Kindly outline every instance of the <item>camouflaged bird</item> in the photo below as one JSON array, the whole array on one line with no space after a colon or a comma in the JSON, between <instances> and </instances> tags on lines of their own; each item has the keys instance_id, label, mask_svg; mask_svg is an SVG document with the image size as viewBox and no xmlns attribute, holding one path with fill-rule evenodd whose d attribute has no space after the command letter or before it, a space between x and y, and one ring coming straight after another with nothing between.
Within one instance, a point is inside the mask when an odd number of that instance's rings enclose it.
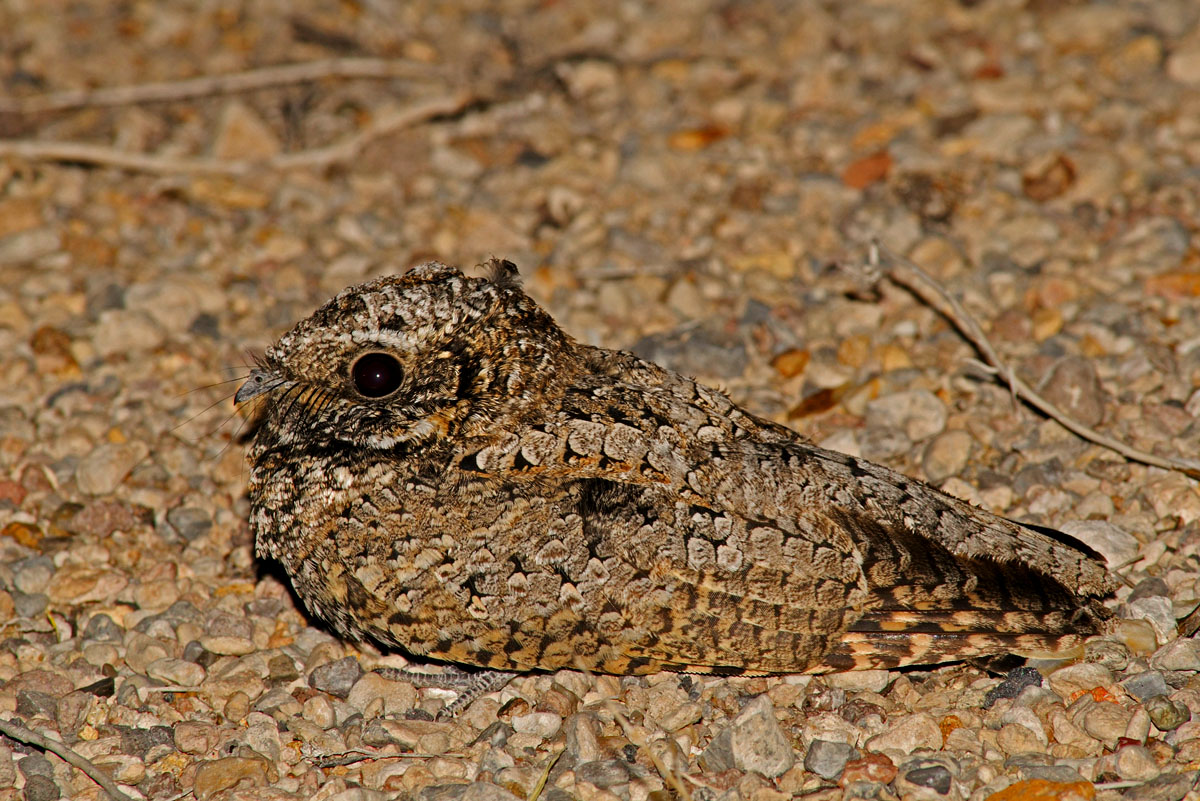
<instances>
[{"instance_id":1,"label":"camouflaged bird","mask_svg":"<svg viewBox=\"0 0 1200 801\"><path fill-rule=\"evenodd\" d=\"M573 341L521 288L512 264L492 261L490 278L473 278L435 262L344 290L269 348L235 398L256 401L250 494L257 554L280 561L309 609L345 637L372 639L417 655L500 671L578 667L611 674L641 674L663 670L721 674L807 672L904 666L1061 648L1103 628L1112 581L1095 552L1057 531L1009 522L880 465L814 446L792 431L742 410L721 393L626 353Z\"/></svg>"}]
</instances>

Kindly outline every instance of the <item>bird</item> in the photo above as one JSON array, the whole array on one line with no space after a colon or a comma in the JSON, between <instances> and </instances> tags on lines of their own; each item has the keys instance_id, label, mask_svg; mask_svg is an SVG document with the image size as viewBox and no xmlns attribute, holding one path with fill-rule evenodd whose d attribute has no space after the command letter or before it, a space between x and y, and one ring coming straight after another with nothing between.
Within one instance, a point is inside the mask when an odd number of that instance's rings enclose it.
<instances>
[{"instance_id":1,"label":"bird","mask_svg":"<svg viewBox=\"0 0 1200 801\"><path fill-rule=\"evenodd\" d=\"M819 447L791 429L748 412L719 391L625 352L573 340L524 290L513 263L493 258L480 276L435 262L347 288L265 350L234 397L254 421L248 445L250 524L258 557L279 562L306 608L343 637L498 676L572 668L622 676L668 671L724 675L757 675L877 669L1060 651L1110 627L1113 578L1095 550L1059 531L1004 519L880 464Z\"/></svg>"}]
</instances>

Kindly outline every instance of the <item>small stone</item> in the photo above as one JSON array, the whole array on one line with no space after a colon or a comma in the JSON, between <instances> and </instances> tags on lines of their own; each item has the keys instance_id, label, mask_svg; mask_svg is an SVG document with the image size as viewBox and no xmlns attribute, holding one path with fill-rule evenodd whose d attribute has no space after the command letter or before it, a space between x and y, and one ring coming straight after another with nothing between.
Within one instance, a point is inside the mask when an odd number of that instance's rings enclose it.
<instances>
[{"instance_id":1,"label":"small stone","mask_svg":"<svg viewBox=\"0 0 1200 801\"><path fill-rule=\"evenodd\" d=\"M1050 689L1066 701L1071 701L1076 693L1089 691L1096 687L1111 687L1114 682L1112 672L1101 666L1088 663L1080 663L1061 668L1051 673L1047 679Z\"/></svg>"},{"instance_id":2,"label":"small stone","mask_svg":"<svg viewBox=\"0 0 1200 801\"><path fill-rule=\"evenodd\" d=\"M52 778L40 775L30 776L26 781L24 789L24 801L54 801L61 797L60 790Z\"/></svg>"},{"instance_id":3,"label":"small stone","mask_svg":"<svg viewBox=\"0 0 1200 801\"><path fill-rule=\"evenodd\" d=\"M99 354L104 357L124 356L138 352L154 350L163 344L166 338L165 332L150 315L143 312L123 309L111 309L102 312L94 330L92 339Z\"/></svg>"},{"instance_id":4,"label":"small stone","mask_svg":"<svg viewBox=\"0 0 1200 801\"><path fill-rule=\"evenodd\" d=\"M146 675L172 685L191 687L199 686L204 680L206 676L204 668L193 662L169 657L152 661L146 667Z\"/></svg>"},{"instance_id":5,"label":"small stone","mask_svg":"<svg viewBox=\"0 0 1200 801\"><path fill-rule=\"evenodd\" d=\"M1169 598L1158 596L1151 596L1137 599L1125 605L1124 617L1131 620L1145 620L1152 626L1159 644L1166 643L1177 636L1176 620L1172 602ZM1181 664L1186 663L1198 666L1189 668L1177 668L1194 670L1200 668L1200 659L1195 658L1196 648L1188 649L1193 656L1189 657L1185 652L1175 652L1172 656ZM1176 640L1175 643L1187 643L1191 640ZM1162 665L1155 664L1152 656L1151 662L1156 668Z\"/></svg>"},{"instance_id":6,"label":"small stone","mask_svg":"<svg viewBox=\"0 0 1200 801\"><path fill-rule=\"evenodd\" d=\"M204 755L217 745L219 741L219 734L217 728L211 724L191 721L183 721L173 725L173 741L177 749L185 754Z\"/></svg>"},{"instance_id":7,"label":"small stone","mask_svg":"<svg viewBox=\"0 0 1200 801\"><path fill-rule=\"evenodd\" d=\"M985 801L1068 801L1068 799L1092 799L1095 795L1095 789L1091 782L1058 782L1042 779L1028 779L1013 783L1006 788L987 796Z\"/></svg>"},{"instance_id":8,"label":"small stone","mask_svg":"<svg viewBox=\"0 0 1200 801\"><path fill-rule=\"evenodd\" d=\"M34 776L44 776L49 778L53 778L53 767L46 757L36 754L30 754L20 759L17 763L17 767L21 774L28 779Z\"/></svg>"},{"instance_id":9,"label":"small stone","mask_svg":"<svg viewBox=\"0 0 1200 801\"><path fill-rule=\"evenodd\" d=\"M887 751L899 751L907 755L920 748L939 750L942 745L942 734L935 718L928 713L921 712L903 717L891 723L880 733L869 739L865 745L866 750L874 752Z\"/></svg>"},{"instance_id":10,"label":"small stone","mask_svg":"<svg viewBox=\"0 0 1200 801\"><path fill-rule=\"evenodd\" d=\"M145 761L141 757L125 754L110 754L96 757L94 761L97 766L117 782L128 785L136 785L145 779L146 775Z\"/></svg>"},{"instance_id":11,"label":"small stone","mask_svg":"<svg viewBox=\"0 0 1200 801\"><path fill-rule=\"evenodd\" d=\"M1190 771L1183 773L1166 773L1140 785L1128 789L1123 796L1124 801L1183 801L1196 786L1198 774L1194 771Z\"/></svg>"},{"instance_id":12,"label":"small stone","mask_svg":"<svg viewBox=\"0 0 1200 801\"><path fill-rule=\"evenodd\" d=\"M1147 781L1157 777L1161 771L1149 749L1141 745L1128 745L1116 752L1115 757L1116 772L1121 779L1128 781Z\"/></svg>"},{"instance_id":13,"label":"small stone","mask_svg":"<svg viewBox=\"0 0 1200 801\"><path fill-rule=\"evenodd\" d=\"M972 439L969 433L959 428L940 433L931 440L925 449L922 460L922 469L929 482L939 484L946 479L959 474L964 470L971 451Z\"/></svg>"},{"instance_id":14,"label":"small stone","mask_svg":"<svg viewBox=\"0 0 1200 801\"><path fill-rule=\"evenodd\" d=\"M325 695L314 695L303 702L302 714L305 719L323 729L333 728L336 724L336 713L333 705Z\"/></svg>"},{"instance_id":15,"label":"small stone","mask_svg":"<svg viewBox=\"0 0 1200 801\"><path fill-rule=\"evenodd\" d=\"M212 518L207 510L195 507L175 507L167 512L167 521L185 541L191 542L208 533L212 526Z\"/></svg>"},{"instance_id":16,"label":"small stone","mask_svg":"<svg viewBox=\"0 0 1200 801\"><path fill-rule=\"evenodd\" d=\"M1171 691L1164 678L1162 673L1154 670L1139 673L1123 680L1120 684L1128 693L1142 702L1146 702L1153 697L1168 695Z\"/></svg>"},{"instance_id":17,"label":"small stone","mask_svg":"<svg viewBox=\"0 0 1200 801\"><path fill-rule=\"evenodd\" d=\"M268 782L270 767L266 760L246 757L227 757L202 763L196 769L192 792L199 801L203 801L224 790L232 787L247 779L252 786L265 786Z\"/></svg>"},{"instance_id":18,"label":"small stone","mask_svg":"<svg viewBox=\"0 0 1200 801\"><path fill-rule=\"evenodd\" d=\"M1099 702L1090 707L1083 716L1082 723L1082 728L1088 734L1104 743L1110 748L1114 748L1119 738L1123 737L1131 718L1131 713L1114 703L1108 702Z\"/></svg>"},{"instance_id":19,"label":"small stone","mask_svg":"<svg viewBox=\"0 0 1200 801\"><path fill-rule=\"evenodd\" d=\"M1084 661L1100 664L1114 672L1122 672L1128 667L1131 656L1130 651L1126 644L1114 638L1091 638L1084 644Z\"/></svg>"},{"instance_id":20,"label":"small stone","mask_svg":"<svg viewBox=\"0 0 1200 801\"><path fill-rule=\"evenodd\" d=\"M31 618L37 617L44 613L48 605L48 596L42 593L28 594L18 591L14 591L11 596L13 601L13 611L18 617Z\"/></svg>"},{"instance_id":21,"label":"small stone","mask_svg":"<svg viewBox=\"0 0 1200 801\"><path fill-rule=\"evenodd\" d=\"M123 572L80 565L69 565L59 569L51 581L47 593L50 602L63 605L78 604L111 600L128 585L128 578Z\"/></svg>"},{"instance_id":22,"label":"small stone","mask_svg":"<svg viewBox=\"0 0 1200 801\"><path fill-rule=\"evenodd\" d=\"M861 782L880 784L889 784L896 778L898 771L891 759L885 755L876 753L871 753L847 763L842 773L840 784L845 787Z\"/></svg>"},{"instance_id":23,"label":"small stone","mask_svg":"<svg viewBox=\"0 0 1200 801\"><path fill-rule=\"evenodd\" d=\"M559 730L562 724L562 717L554 713L548 712L535 712L524 715L513 716L511 723L514 731L531 735L546 739L553 737Z\"/></svg>"},{"instance_id":24,"label":"small stone","mask_svg":"<svg viewBox=\"0 0 1200 801\"><path fill-rule=\"evenodd\" d=\"M895 677L895 673L885 670L861 670L827 674L822 677L829 688L842 690L849 693L864 691L878 693L883 692Z\"/></svg>"},{"instance_id":25,"label":"small stone","mask_svg":"<svg viewBox=\"0 0 1200 801\"><path fill-rule=\"evenodd\" d=\"M74 685L70 678L60 673L51 670L38 668L21 673L10 680L4 687L5 694L9 697L13 697L23 690L30 690L47 694L55 698L61 698L74 690Z\"/></svg>"},{"instance_id":26,"label":"small stone","mask_svg":"<svg viewBox=\"0 0 1200 801\"><path fill-rule=\"evenodd\" d=\"M1127 564L1137 557L1140 544L1136 538L1109 522L1098 520L1071 520L1063 523L1060 527L1061 531L1078 540L1104 556L1110 568Z\"/></svg>"},{"instance_id":27,"label":"small stone","mask_svg":"<svg viewBox=\"0 0 1200 801\"><path fill-rule=\"evenodd\" d=\"M239 656L252 653L257 649L252 639L244 637L215 635L203 635L198 642L207 651L213 654Z\"/></svg>"},{"instance_id":28,"label":"small stone","mask_svg":"<svg viewBox=\"0 0 1200 801\"><path fill-rule=\"evenodd\" d=\"M1105 410L1105 395L1092 360L1082 357L1067 357L1058 361L1041 381L1038 388L1045 398L1056 405L1070 417L1087 426L1095 426L1103 421Z\"/></svg>"},{"instance_id":29,"label":"small stone","mask_svg":"<svg viewBox=\"0 0 1200 801\"><path fill-rule=\"evenodd\" d=\"M13 586L22 593L33 594L41 594L46 590L55 571L55 567L51 559L45 556L38 556L19 560L12 565L13 571Z\"/></svg>"},{"instance_id":30,"label":"small stone","mask_svg":"<svg viewBox=\"0 0 1200 801\"><path fill-rule=\"evenodd\" d=\"M125 658L126 665L134 672L145 675L150 664L168 658L170 655L166 647L158 640L143 634L134 633L127 644Z\"/></svg>"},{"instance_id":31,"label":"small stone","mask_svg":"<svg viewBox=\"0 0 1200 801\"><path fill-rule=\"evenodd\" d=\"M1044 751L1046 743L1044 739L1039 737L1027 726L1016 723L1010 723L1000 727L996 737L997 744L1005 753L1012 755L1030 753L1039 753Z\"/></svg>"},{"instance_id":32,"label":"small stone","mask_svg":"<svg viewBox=\"0 0 1200 801\"><path fill-rule=\"evenodd\" d=\"M888 395L868 403L866 409L866 421L868 428L903 431L910 440L919 442L938 434L945 428L947 413L945 405L938 397L928 390L909 390Z\"/></svg>"},{"instance_id":33,"label":"small stone","mask_svg":"<svg viewBox=\"0 0 1200 801\"><path fill-rule=\"evenodd\" d=\"M775 717L773 706L768 696L762 695L749 702L735 720L715 736L700 758L706 769L717 772L734 768L772 778L782 775L795 764L795 753Z\"/></svg>"},{"instance_id":34,"label":"small stone","mask_svg":"<svg viewBox=\"0 0 1200 801\"><path fill-rule=\"evenodd\" d=\"M827 780L833 780L840 776L847 763L858 755L857 750L850 744L818 739L814 739L810 745L804 757L804 765L805 769Z\"/></svg>"},{"instance_id":35,"label":"small stone","mask_svg":"<svg viewBox=\"0 0 1200 801\"><path fill-rule=\"evenodd\" d=\"M1167 76L1176 81L1191 86L1200 86L1200 41L1195 41L1174 50L1167 59L1166 66Z\"/></svg>"},{"instance_id":36,"label":"small stone","mask_svg":"<svg viewBox=\"0 0 1200 801\"><path fill-rule=\"evenodd\" d=\"M625 784L630 780L630 773L627 765L624 761L616 759L607 759L581 763L575 768L577 780L587 782L601 788L607 788Z\"/></svg>"},{"instance_id":37,"label":"small stone","mask_svg":"<svg viewBox=\"0 0 1200 801\"><path fill-rule=\"evenodd\" d=\"M953 777L948 768L942 765L929 765L931 766L912 768L903 773L903 781L916 786L931 789L939 795L947 795L951 789Z\"/></svg>"},{"instance_id":38,"label":"small stone","mask_svg":"<svg viewBox=\"0 0 1200 801\"><path fill-rule=\"evenodd\" d=\"M27 689L16 693L16 711L19 716L28 718L38 716L48 719L56 719L57 713L58 699L46 693Z\"/></svg>"},{"instance_id":39,"label":"small stone","mask_svg":"<svg viewBox=\"0 0 1200 801\"><path fill-rule=\"evenodd\" d=\"M1149 659L1150 665L1157 670L1170 671L1200 671L1200 649L1195 641L1191 639L1177 639L1159 648Z\"/></svg>"},{"instance_id":40,"label":"small stone","mask_svg":"<svg viewBox=\"0 0 1200 801\"><path fill-rule=\"evenodd\" d=\"M374 672L367 672L362 675L354 685L347 696L347 702L357 709L366 711L371 703L378 699L381 703L381 713L387 715L403 714L416 706L418 695L417 691L411 683L402 681L391 681Z\"/></svg>"},{"instance_id":41,"label":"small stone","mask_svg":"<svg viewBox=\"0 0 1200 801\"><path fill-rule=\"evenodd\" d=\"M356 658L349 656L338 660L321 665L313 670L309 676L309 684L313 689L317 689L343 699L347 698L354 685L364 673Z\"/></svg>"},{"instance_id":42,"label":"small stone","mask_svg":"<svg viewBox=\"0 0 1200 801\"><path fill-rule=\"evenodd\" d=\"M102 443L94 448L80 462L76 469L76 481L80 491L90 495L104 495L112 493L130 473L134 467L145 455L145 450L128 444Z\"/></svg>"},{"instance_id":43,"label":"small stone","mask_svg":"<svg viewBox=\"0 0 1200 801\"><path fill-rule=\"evenodd\" d=\"M1162 731L1172 731L1191 719L1191 713L1187 706L1181 702L1170 698L1164 694L1152 697L1144 700L1144 707L1155 727Z\"/></svg>"}]
</instances>

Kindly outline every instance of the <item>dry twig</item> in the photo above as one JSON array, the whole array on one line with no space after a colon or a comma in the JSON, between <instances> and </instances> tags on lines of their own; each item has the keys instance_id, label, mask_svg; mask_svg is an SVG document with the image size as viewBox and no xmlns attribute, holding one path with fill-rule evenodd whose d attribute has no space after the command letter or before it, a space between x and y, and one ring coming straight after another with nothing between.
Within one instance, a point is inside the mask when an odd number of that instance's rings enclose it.
<instances>
[{"instance_id":1,"label":"dry twig","mask_svg":"<svg viewBox=\"0 0 1200 801\"><path fill-rule=\"evenodd\" d=\"M121 791L112 779L93 763L61 742L54 741L13 721L0 719L0 732L15 741L34 746L53 753L81 771L94 781L115 801L132 801L131 797Z\"/></svg>"},{"instance_id":2,"label":"dry twig","mask_svg":"<svg viewBox=\"0 0 1200 801\"><path fill-rule=\"evenodd\" d=\"M30 114L88 107L103 107L177 101L214 95L239 93L287 85L331 79L380 79L429 77L438 73L436 68L410 61L367 58L336 58L292 64L280 65L221 75L203 76L191 79L102 88L69 90L22 98L0 97L0 113Z\"/></svg>"},{"instance_id":3,"label":"dry twig","mask_svg":"<svg viewBox=\"0 0 1200 801\"><path fill-rule=\"evenodd\" d=\"M133 153L109 147L82 143L29 140L0 140L0 158L13 157L30 161L80 163L157 174L174 174L185 173L241 176L260 170L320 169L353 160L369 142L436 117L457 113L467 107L474 97L468 93L460 92L448 96L422 101L375 118L361 130L329 146L281 154L259 161L233 160L199 157L178 157Z\"/></svg>"},{"instance_id":4,"label":"dry twig","mask_svg":"<svg viewBox=\"0 0 1200 801\"><path fill-rule=\"evenodd\" d=\"M870 259L873 266L878 264L880 255L889 263L884 272L894 281L910 289L933 308L947 317L974 346L990 366L1006 379L1012 389L1020 398L1085 440L1117 452L1129 460L1182 473L1194 479L1200 479L1200 461L1178 458L1162 457L1140 450L1101 433L1075 420L1042 396L1018 377L1003 361L979 325L969 312L933 278L912 261L877 243L872 246Z\"/></svg>"}]
</instances>

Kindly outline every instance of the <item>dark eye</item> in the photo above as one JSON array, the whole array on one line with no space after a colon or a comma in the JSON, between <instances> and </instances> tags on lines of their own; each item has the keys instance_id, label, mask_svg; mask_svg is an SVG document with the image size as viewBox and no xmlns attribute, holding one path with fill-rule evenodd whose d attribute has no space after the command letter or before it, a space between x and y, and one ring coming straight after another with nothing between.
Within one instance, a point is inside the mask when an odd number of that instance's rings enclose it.
<instances>
[{"instance_id":1,"label":"dark eye","mask_svg":"<svg viewBox=\"0 0 1200 801\"><path fill-rule=\"evenodd\" d=\"M355 389L364 396L370 398L380 398L391 394L397 390L403 378L403 370L398 360L390 354L377 352L363 355L351 367L351 376Z\"/></svg>"}]
</instances>

